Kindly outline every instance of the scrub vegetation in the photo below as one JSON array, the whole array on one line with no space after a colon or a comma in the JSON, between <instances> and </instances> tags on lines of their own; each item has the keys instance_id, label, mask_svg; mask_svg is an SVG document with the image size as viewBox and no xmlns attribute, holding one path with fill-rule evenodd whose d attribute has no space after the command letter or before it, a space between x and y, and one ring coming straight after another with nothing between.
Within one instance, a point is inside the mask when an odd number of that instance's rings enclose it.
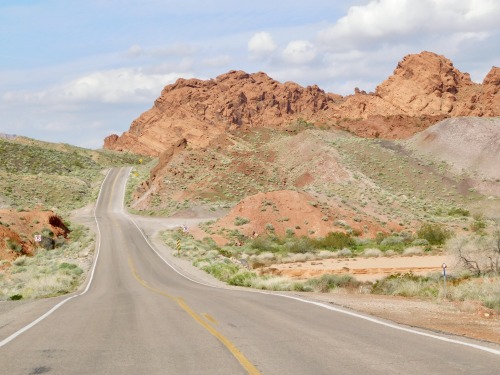
<instances>
[{"instance_id":1,"label":"scrub vegetation","mask_svg":"<svg viewBox=\"0 0 500 375\"><path fill-rule=\"evenodd\" d=\"M83 207L96 199L102 181L105 175L104 170L111 167L139 164L151 160L136 155L102 150L90 150L64 144L54 144L21 137L10 139L0 138L0 228L0 300L13 300L49 297L67 293L75 290L84 279L84 275L90 265L94 247L93 235L85 228L64 219L72 210ZM57 235L48 227L49 223L64 228L65 235ZM34 235L40 235L42 240L36 247L33 241ZM49 221L41 223L42 218Z\"/></svg>"}]
</instances>

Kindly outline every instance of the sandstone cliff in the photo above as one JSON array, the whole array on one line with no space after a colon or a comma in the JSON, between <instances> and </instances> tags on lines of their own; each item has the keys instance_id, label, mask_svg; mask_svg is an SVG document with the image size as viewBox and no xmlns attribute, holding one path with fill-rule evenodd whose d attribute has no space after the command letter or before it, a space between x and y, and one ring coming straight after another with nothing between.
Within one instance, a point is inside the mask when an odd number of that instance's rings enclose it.
<instances>
[{"instance_id":1,"label":"sandstone cliff","mask_svg":"<svg viewBox=\"0 0 500 375\"><path fill-rule=\"evenodd\" d=\"M152 108L134 121L129 130L120 136L112 135L106 138L104 148L129 151L156 156L169 149L183 138L190 147L206 147L213 138L229 129L240 127L285 127L297 121L303 120L319 125L342 128L364 137L379 137L392 139L407 138L446 117L467 116L500 116L500 69L494 66L481 85L472 82L469 75L456 69L450 60L431 51L407 56L399 63L392 76L378 86L374 93L367 94L359 90L353 95L344 97L325 92L316 86L303 87L291 82L281 83L262 73L248 74L241 71L232 71L211 80L180 79L174 84L166 86Z\"/></svg>"}]
</instances>

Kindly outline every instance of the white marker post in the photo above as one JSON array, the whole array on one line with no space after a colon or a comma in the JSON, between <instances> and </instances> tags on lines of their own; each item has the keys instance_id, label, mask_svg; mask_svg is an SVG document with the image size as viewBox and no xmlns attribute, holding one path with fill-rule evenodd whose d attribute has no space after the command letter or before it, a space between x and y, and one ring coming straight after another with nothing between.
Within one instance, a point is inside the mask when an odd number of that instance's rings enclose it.
<instances>
[{"instance_id":1,"label":"white marker post","mask_svg":"<svg viewBox=\"0 0 500 375\"><path fill-rule=\"evenodd\" d=\"M446 286L446 270L447 266L446 263L443 263L442 266L442 270L444 281L444 297L446 300L447 295Z\"/></svg>"}]
</instances>

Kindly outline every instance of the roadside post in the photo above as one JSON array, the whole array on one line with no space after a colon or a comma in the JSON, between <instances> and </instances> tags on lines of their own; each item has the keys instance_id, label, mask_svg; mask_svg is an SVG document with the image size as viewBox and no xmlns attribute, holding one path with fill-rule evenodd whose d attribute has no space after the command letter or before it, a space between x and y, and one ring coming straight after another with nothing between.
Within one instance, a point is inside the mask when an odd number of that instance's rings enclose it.
<instances>
[{"instance_id":1,"label":"roadside post","mask_svg":"<svg viewBox=\"0 0 500 375\"><path fill-rule=\"evenodd\" d=\"M181 240L179 239L177 239L176 247L178 252L178 256L180 256Z\"/></svg>"},{"instance_id":2,"label":"roadside post","mask_svg":"<svg viewBox=\"0 0 500 375\"><path fill-rule=\"evenodd\" d=\"M446 300L447 295L446 282L446 270L447 266L446 263L443 263L442 265L442 269L444 284L444 297Z\"/></svg>"}]
</instances>

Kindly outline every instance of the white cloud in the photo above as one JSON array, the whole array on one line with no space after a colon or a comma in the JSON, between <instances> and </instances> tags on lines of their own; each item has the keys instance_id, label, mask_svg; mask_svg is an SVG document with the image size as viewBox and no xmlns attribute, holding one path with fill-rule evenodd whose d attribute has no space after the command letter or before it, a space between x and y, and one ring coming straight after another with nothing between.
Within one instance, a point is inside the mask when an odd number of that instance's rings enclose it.
<instances>
[{"instance_id":1,"label":"white cloud","mask_svg":"<svg viewBox=\"0 0 500 375\"><path fill-rule=\"evenodd\" d=\"M311 62L316 56L316 48L311 42L302 40L290 41L283 52L283 56L286 62L297 64L303 64Z\"/></svg>"},{"instance_id":2,"label":"white cloud","mask_svg":"<svg viewBox=\"0 0 500 375\"><path fill-rule=\"evenodd\" d=\"M269 54L275 51L277 47L270 34L266 32L258 32L252 36L248 43L248 50L255 56L260 56Z\"/></svg>"},{"instance_id":3,"label":"white cloud","mask_svg":"<svg viewBox=\"0 0 500 375\"><path fill-rule=\"evenodd\" d=\"M149 74L138 68L125 68L105 71L95 72L61 85L48 88L46 90L35 92L8 92L3 95L4 100L9 101L21 101L33 103L49 103L54 104L61 103L82 103L89 102L122 103L150 102L158 96L164 86L174 82L177 78L184 77L192 77L191 73L178 73L174 72L163 74Z\"/></svg>"},{"instance_id":4,"label":"white cloud","mask_svg":"<svg viewBox=\"0 0 500 375\"><path fill-rule=\"evenodd\" d=\"M440 33L451 34L458 32L482 33L498 27L498 19L500 19L500 2L493 0L421 0L417 1L405 0L372 0L366 5L350 7L347 14L330 27L319 33L319 40L325 44L325 48L335 50L364 45L366 46L376 40L389 42L409 37L420 38Z\"/></svg>"}]
</instances>

